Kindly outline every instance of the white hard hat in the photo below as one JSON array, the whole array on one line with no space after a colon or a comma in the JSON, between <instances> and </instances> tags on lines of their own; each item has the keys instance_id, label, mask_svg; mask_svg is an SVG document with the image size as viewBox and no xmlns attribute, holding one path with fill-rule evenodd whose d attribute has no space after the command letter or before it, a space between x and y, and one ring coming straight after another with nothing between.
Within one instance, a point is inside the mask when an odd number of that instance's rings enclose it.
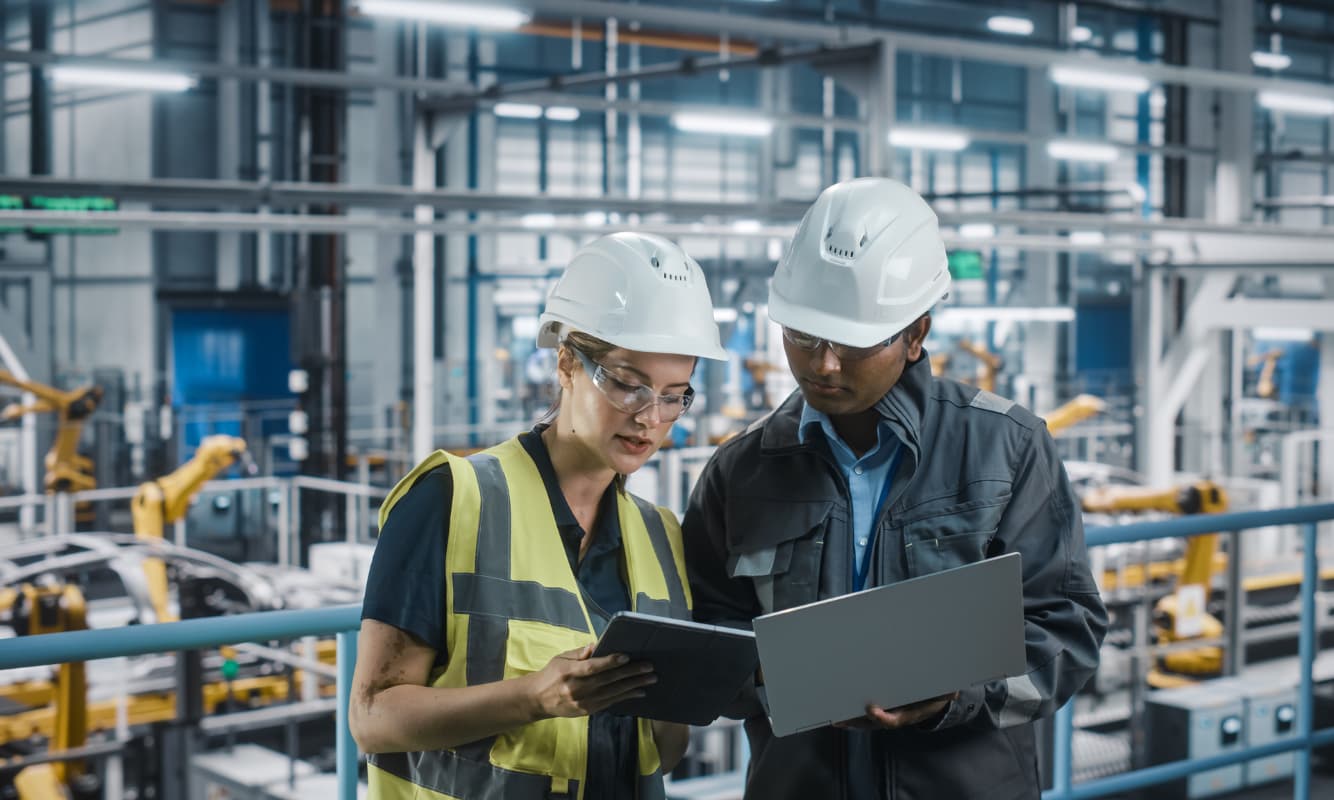
<instances>
[{"instance_id":1,"label":"white hard hat","mask_svg":"<svg viewBox=\"0 0 1334 800\"><path fill-rule=\"evenodd\" d=\"M705 277L699 265L679 246L659 236L624 231L598 238L577 251L548 297L542 316L536 345L553 349L567 331L583 332L621 348L642 352L679 354L727 361L727 352L722 348Z\"/></svg>"},{"instance_id":2,"label":"white hard hat","mask_svg":"<svg viewBox=\"0 0 1334 800\"><path fill-rule=\"evenodd\" d=\"M781 325L837 343L865 348L894 336L928 311L948 293L950 281L946 255L935 214L918 194L902 183L887 178L861 178L836 184L826 189L806 213L784 258L780 261L769 289L769 317Z\"/></svg>"}]
</instances>

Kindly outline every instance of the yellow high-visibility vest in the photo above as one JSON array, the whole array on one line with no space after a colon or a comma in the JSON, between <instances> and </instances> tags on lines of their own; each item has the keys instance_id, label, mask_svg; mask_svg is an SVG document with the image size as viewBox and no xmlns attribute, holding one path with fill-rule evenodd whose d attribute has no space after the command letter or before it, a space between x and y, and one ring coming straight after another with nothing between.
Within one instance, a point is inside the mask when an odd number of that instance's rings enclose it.
<instances>
[{"instance_id":1,"label":"yellow high-visibility vest","mask_svg":"<svg viewBox=\"0 0 1334 800\"><path fill-rule=\"evenodd\" d=\"M396 503L422 474L448 463L454 487L445 565L447 575L446 664L431 675L433 687L464 687L518 677L542 669L555 655L596 642L595 627L570 565L539 470L517 437L466 459L437 450L397 484L380 509L381 526ZM584 796L588 732L588 717L546 719L450 750L367 756L372 800L599 800ZM637 612L689 619L690 600L679 525L673 513L621 491L617 506L632 607ZM648 719L638 719L638 800L664 800L659 754Z\"/></svg>"}]
</instances>

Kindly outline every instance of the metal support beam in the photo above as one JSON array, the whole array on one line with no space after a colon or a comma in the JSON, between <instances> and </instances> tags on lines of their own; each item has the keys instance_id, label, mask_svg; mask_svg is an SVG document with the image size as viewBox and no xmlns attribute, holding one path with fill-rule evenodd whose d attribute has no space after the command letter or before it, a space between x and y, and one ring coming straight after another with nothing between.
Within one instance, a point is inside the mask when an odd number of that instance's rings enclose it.
<instances>
[{"instance_id":1,"label":"metal support beam","mask_svg":"<svg viewBox=\"0 0 1334 800\"><path fill-rule=\"evenodd\" d=\"M434 346L436 285L435 280L435 234L425 229L420 229L413 234L413 334L412 345L413 351L412 457L414 463L420 463L433 451L434 407L435 388L434 381ZM416 124L413 154L413 188L424 191L434 188L436 172L436 151L431 145L428 119L420 116ZM414 212L415 221L426 224L434 220L435 212L430 205L420 205Z\"/></svg>"}]
</instances>

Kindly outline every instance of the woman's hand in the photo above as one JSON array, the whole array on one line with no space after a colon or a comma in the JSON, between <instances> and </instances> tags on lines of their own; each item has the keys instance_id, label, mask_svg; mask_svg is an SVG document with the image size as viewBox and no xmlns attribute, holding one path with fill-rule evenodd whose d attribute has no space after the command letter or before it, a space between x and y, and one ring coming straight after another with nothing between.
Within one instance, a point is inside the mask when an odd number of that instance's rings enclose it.
<instances>
[{"instance_id":1,"label":"woman's hand","mask_svg":"<svg viewBox=\"0 0 1334 800\"><path fill-rule=\"evenodd\" d=\"M528 693L538 718L587 716L625 700L644 696L643 688L657 682L650 663L644 662L630 663L626 655L614 655L592 658L593 645L554 656L543 669L528 676Z\"/></svg>"}]
</instances>

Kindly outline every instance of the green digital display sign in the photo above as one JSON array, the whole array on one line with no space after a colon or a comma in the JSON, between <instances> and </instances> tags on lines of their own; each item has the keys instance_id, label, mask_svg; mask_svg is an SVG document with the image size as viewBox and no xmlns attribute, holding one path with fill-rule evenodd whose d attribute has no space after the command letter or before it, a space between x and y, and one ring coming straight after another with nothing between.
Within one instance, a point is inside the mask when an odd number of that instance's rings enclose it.
<instances>
[{"instance_id":1,"label":"green digital display sign","mask_svg":"<svg viewBox=\"0 0 1334 800\"><path fill-rule=\"evenodd\" d=\"M117 210L119 206L115 198L100 196L67 196L33 195L25 197L11 194L0 194L0 211L15 210L91 213ZM118 233L118 228L99 226L82 226L78 227L29 225L25 226L0 226L0 233L25 232L31 236L38 237L55 234L84 235L104 235Z\"/></svg>"},{"instance_id":2,"label":"green digital display sign","mask_svg":"<svg viewBox=\"0 0 1334 800\"><path fill-rule=\"evenodd\" d=\"M977 251L954 251L947 254L949 272L954 280L980 280L984 277L985 271L981 253Z\"/></svg>"}]
</instances>

